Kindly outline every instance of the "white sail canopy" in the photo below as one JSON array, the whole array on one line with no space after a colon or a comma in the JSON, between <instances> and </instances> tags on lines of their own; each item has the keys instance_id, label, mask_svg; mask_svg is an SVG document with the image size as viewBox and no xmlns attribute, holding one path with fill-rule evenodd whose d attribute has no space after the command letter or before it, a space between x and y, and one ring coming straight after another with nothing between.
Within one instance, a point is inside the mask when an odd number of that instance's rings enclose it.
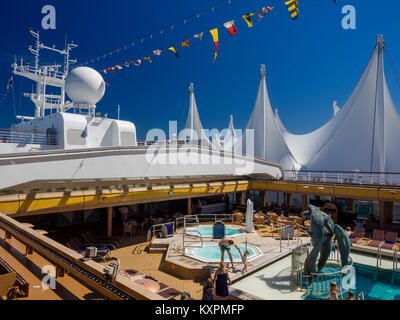
<instances>
[{"instance_id":1,"label":"white sail canopy","mask_svg":"<svg viewBox=\"0 0 400 320\"><path fill-rule=\"evenodd\" d=\"M185 126L184 131L185 135L192 144L200 145L206 147L213 147L213 145L208 138L205 133L202 125L198 111L194 94L194 88L193 83L190 83L189 90L189 108L188 115Z\"/></svg>"},{"instance_id":2,"label":"white sail canopy","mask_svg":"<svg viewBox=\"0 0 400 320\"><path fill-rule=\"evenodd\" d=\"M400 119L394 106L385 80L383 60L384 41L382 37L378 36L377 43L368 64L352 94L340 110L324 125L311 133L300 135L292 134L285 128L277 115L276 120L282 135L289 149L296 159L305 170L340 171L387 172L400 171L400 149L395 146L400 134Z\"/></svg>"},{"instance_id":3,"label":"white sail canopy","mask_svg":"<svg viewBox=\"0 0 400 320\"><path fill-rule=\"evenodd\" d=\"M300 167L290 151L276 122L271 106L267 90L266 81L266 73L265 66L261 65L260 79L256 101L249 121L246 128L235 147L235 151L238 153L243 151L248 154L260 158L269 160L280 163L285 169L294 170L298 170ZM254 135L254 145L251 133L248 130L252 131Z\"/></svg>"}]
</instances>

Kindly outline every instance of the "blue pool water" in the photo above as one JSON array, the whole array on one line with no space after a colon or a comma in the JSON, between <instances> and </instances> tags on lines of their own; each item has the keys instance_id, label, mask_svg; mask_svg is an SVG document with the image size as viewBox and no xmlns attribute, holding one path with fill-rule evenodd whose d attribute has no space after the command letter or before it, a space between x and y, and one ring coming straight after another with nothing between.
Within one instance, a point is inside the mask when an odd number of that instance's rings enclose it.
<instances>
[{"instance_id":1,"label":"blue pool water","mask_svg":"<svg viewBox=\"0 0 400 320\"><path fill-rule=\"evenodd\" d=\"M354 263L356 274L356 280L350 289L357 295L363 291L365 300L400 300L400 273L387 270L378 269L375 267ZM333 271L328 268L322 270L325 272ZM316 299L312 297L308 297L305 299ZM343 293L344 297L346 297L347 293Z\"/></svg>"},{"instance_id":2,"label":"blue pool water","mask_svg":"<svg viewBox=\"0 0 400 320\"><path fill-rule=\"evenodd\" d=\"M208 244L200 248L193 248L193 252L191 255L195 258L204 258L208 260L219 261L221 260L221 252L218 244ZM236 247L232 247L231 251L233 258L234 262L242 262L241 257ZM248 261L249 260L259 254L254 247L248 246L247 249L250 253L248 257ZM244 253L246 249L246 245L238 244L239 247L242 253ZM225 251L225 261L228 262L230 261L227 253Z\"/></svg>"},{"instance_id":3,"label":"blue pool water","mask_svg":"<svg viewBox=\"0 0 400 320\"><path fill-rule=\"evenodd\" d=\"M197 226L199 227L187 229L189 234L190 232L190 230L195 230L199 232L204 237L213 237L213 226ZM235 228L231 228L227 226L225 228L225 236L233 236L242 233L239 229Z\"/></svg>"}]
</instances>

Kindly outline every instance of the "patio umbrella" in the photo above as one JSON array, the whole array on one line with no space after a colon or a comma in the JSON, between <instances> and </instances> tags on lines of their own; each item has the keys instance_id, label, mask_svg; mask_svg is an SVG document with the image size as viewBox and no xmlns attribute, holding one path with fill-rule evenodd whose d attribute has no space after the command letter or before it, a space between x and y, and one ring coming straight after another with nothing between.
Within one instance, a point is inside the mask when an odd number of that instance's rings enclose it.
<instances>
[{"instance_id":1,"label":"patio umbrella","mask_svg":"<svg viewBox=\"0 0 400 320\"><path fill-rule=\"evenodd\" d=\"M246 217L246 232L250 233L255 231L253 221L253 202L249 199L247 200Z\"/></svg>"}]
</instances>

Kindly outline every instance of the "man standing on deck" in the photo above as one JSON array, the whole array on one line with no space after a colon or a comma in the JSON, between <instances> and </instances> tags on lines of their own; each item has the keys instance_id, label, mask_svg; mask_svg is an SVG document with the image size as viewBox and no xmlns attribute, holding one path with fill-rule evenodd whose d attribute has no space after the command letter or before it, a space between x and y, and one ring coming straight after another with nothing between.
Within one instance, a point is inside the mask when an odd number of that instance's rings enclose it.
<instances>
[{"instance_id":1,"label":"man standing on deck","mask_svg":"<svg viewBox=\"0 0 400 320\"><path fill-rule=\"evenodd\" d=\"M227 237L225 237L219 242L219 246L221 251L221 262L224 262L225 251L227 251L229 257L232 265L232 271L235 271L233 259L231 251L231 247L234 245L240 254L242 260L243 260L243 256L241 251L239 247L234 242L231 238Z\"/></svg>"}]
</instances>

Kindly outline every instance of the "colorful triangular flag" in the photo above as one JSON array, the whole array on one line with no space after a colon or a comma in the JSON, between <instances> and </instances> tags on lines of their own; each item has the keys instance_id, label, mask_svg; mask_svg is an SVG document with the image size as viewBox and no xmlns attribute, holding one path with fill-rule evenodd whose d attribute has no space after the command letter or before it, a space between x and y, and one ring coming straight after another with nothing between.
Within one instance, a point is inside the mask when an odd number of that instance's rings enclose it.
<instances>
[{"instance_id":1,"label":"colorful triangular flag","mask_svg":"<svg viewBox=\"0 0 400 320\"><path fill-rule=\"evenodd\" d=\"M171 47L167 49L173 52L174 52L175 55L178 59L179 56L177 51L175 47Z\"/></svg>"},{"instance_id":2,"label":"colorful triangular flag","mask_svg":"<svg viewBox=\"0 0 400 320\"><path fill-rule=\"evenodd\" d=\"M242 17L246 22L249 28L253 27L253 21L252 23L251 16L255 15L253 14L255 13L249 13L242 16Z\"/></svg>"},{"instance_id":3,"label":"colorful triangular flag","mask_svg":"<svg viewBox=\"0 0 400 320\"><path fill-rule=\"evenodd\" d=\"M274 8L275 7L264 6L266 7L262 7L261 11L259 10L257 10L258 17L258 21L263 18L266 14L267 13L273 10Z\"/></svg>"},{"instance_id":4,"label":"colorful triangular flag","mask_svg":"<svg viewBox=\"0 0 400 320\"><path fill-rule=\"evenodd\" d=\"M219 41L218 36L218 28L216 28L211 30L210 31L210 32L212 36L215 46L215 56L213 62L215 62L217 56L218 50Z\"/></svg>"},{"instance_id":5,"label":"colorful triangular flag","mask_svg":"<svg viewBox=\"0 0 400 320\"><path fill-rule=\"evenodd\" d=\"M127 68L131 67L130 66L130 63L128 61L124 63Z\"/></svg>"},{"instance_id":6,"label":"colorful triangular flag","mask_svg":"<svg viewBox=\"0 0 400 320\"><path fill-rule=\"evenodd\" d=\"M111 67L107 69L110 71L113 75L114 73L115 67Z\"/></svg>"},{"instance_id":7,"label":"colorful triangular flag","mask_svg":"<svg viewBox=\"0 0 400 320\"><path fill-rule=\"evenodd\" d=\"M230 20L232 21L229 21L225 23L224 22L224 27L227 29L231 37L232 36L233 36L237 34L238 33L236 28L234 24L234 20Z\"/></svg>"},{"instance_id":8,"label":"colorful triangular flag","mask_svg":"<svg viewBox=\"0 0 400 320\"><path fill-rule=\"evenodd\" d=\"M290 1L286 1L285 4L287 7L291 17L294 20L298 18L298 0L288 0Z\"/></svg>"},{"instance_id":9,"label":"colorful triangular flag","mask_svg":"<svg viewBox=\"0 0 400 320\"><path fill-rule=\"evenodd\" d=\"M148 55L147 57L145 57L143 58L147 60L151 63L152 63L151 59Z\"/></svg>"},{"instance_id":10,"label":"colorful triangular flag","mask_svg":"<svg viewBox=\"0 0 400 320\"><path fill-rule=\"evenodd\" d=\"M121 67L118 63L116 66L116 67L118 70L122 70L123 69L122 66Z\"/></svg>"},{"instance_id":11,"label":"colorful triangular flag","mask_svg":"<svg viewBox=\"0 0 400 320\"><path fill-rule=\"evenodd\" d=\"M183 42L182 41L180 45L183 47L189 47L190 40L187 40Z\"/></svg>"},{"instance_id":12,"label":"colorful triangular flag","mask_svg":"<svg viewBox=\"0 0 400 320\"><path fill-rule=\"evenodd\" d=\"M160 56L162 52L162 50L153 50L154 55Z\"/></svg>"},{"instance_id":13,"label":"colorful triangular flag","mask_svg":"<svg viewBox=\"0 0 400 320\"><path fill-rule=\"evenodd\" d=\"M199 39L202 40L203 32L201 32L199 33L194 35L194 37Z\"/></svg>"},{"instance_id":14,"label":"colorful triangular flag","mask_svg":"<svg viewBox=\"0 0 400 320\"><path fill-rule=\"evenodd\" d=\"M136 66L139 66L141 64L141 60L140 59L136 60L133 64Z\"/></svg>"},{"instance_id":15,"label":"colorful triangular flag","mask_svg":"<svg viewBox=\"0 0 400 320\"><path fill-rule=\"evenodd\" d=\"M107 74L107 69L105 69L101 71L105 74Z\"/></svg>"}]
</instances>

